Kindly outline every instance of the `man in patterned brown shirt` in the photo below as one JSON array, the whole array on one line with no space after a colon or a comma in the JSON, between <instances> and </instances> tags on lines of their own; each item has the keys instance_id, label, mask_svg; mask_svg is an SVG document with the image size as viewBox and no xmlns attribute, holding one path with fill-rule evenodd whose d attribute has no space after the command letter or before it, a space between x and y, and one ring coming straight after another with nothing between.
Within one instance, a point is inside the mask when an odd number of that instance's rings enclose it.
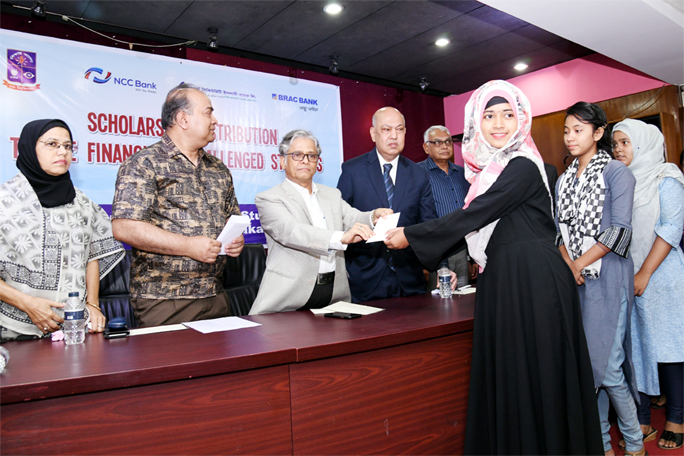
<instances>
[{"instance_id":1,"label":"man in patterned brown shirt","mask_svg":"<svg viewBox=\"0 0 684 456\"><path fill-rule=\"evenodd\" d=\"M231 173L222 161L204 151L203 147L214 140L216 121L210 99L197 88L188 84L182 84L170 91L162 108L162 123L165 133L161 140L129 157L119 169L112 209L112 223L115 238L134 247L130 283L131 302L140 326L150 326L221 317L230 315L230 305L221 283L227 257L219 256L221 243L216 240L230 216L241 214L234 190ZM245 243L241 236L225 247L226 255L239 256Z\"/></svg>"}]
</instances>

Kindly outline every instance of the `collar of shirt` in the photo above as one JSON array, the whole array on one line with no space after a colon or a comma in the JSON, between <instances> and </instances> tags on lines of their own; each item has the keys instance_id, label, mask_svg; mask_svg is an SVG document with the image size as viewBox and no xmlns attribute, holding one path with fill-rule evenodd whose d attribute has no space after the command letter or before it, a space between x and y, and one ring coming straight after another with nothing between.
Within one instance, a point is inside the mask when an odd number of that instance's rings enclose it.
<instances>
[{"instance_id":1,"label":"collar of shirt","mask_svg":"<svg viewBox=\"0 0 684 456\"><path fill-rule=\"evenodd\" d=\"M286 178L286 181L293 186L293 187L302 197L308 210L313 226L321 228L327 229L324 213L317 196L318 189L315 183L312 182L312 191L310 195L308 189Z\"/></svg>"},{"instance_id":2,"label":"collar of shirt","mask_svg":"<svg viewBox=\"0 0 684 456\"><path fill-rule=\"evenodd\" d=\"M161 141L163 145L163 149L167 154L169 158L176 157L174 156L181 155L189 160L176 145L166 133L162 136ZM198 164L207 155L203 148L199 149L198 156Z\"/></svg>"},{"instance_id":3,"label":"collar of shirt","mask_svg":"<svg viewBox=\"0 0 684 456\"><path fill-rule=\"evenodd\" d=\"M322 207L317 196L318 189L315 183L312 182L312 191L310 195L307 189L292 181L286 178L285 180L302 196L310 216L313 226L319 228L328 229ZM336 266L335 263L336 256L334 250L329 250L328 255L321 255L318 273L326 273L335 271ZM340 231L331 239L331 243L338 244L343 233ZM340 251L346 249L346 247L339 247Z\"/></svg>"},{"instance_id":4,"label":"collar of shirt","mask_svg":"<svg viewBox=\"0 0 684 456\"><path fill-rule=\"evenodd\" d=\"M396 184L397 167L400 155L397 155L392 161L388 162L384 160L384 159L376 149L377 156L380 163L381 174L384 174L384 169L383 165L388 163L392 165L390 172L390 176L394 184Z\"/></svg>"},{"instance_id":5,"label":"collar of shirt","mask_svg":"<svg viewBox=\"0 0 684 456\"><path fill-rule=\"evenodd\" d=\"M312 190L311 194L310 194L308 189L286 178L285 180L293 186L305 199L305 200L309 199L311 195L316 195L318 191L317 185L313 182L312 183Z\"/></svg>"},{"instance_id":6,"label":"collar of shirt","mask_svg":"<svg viewBox=\"0 0 684 456\"><path fill-rule=\"evenodd\" d=\"M443 171L430 156L428 156L427 161L427 168L430 169L438 169L443 172ZM449 174L452 174L451 173L459 170L459 167L449 160L448 163Z\"/></svg>"}]
</instances>

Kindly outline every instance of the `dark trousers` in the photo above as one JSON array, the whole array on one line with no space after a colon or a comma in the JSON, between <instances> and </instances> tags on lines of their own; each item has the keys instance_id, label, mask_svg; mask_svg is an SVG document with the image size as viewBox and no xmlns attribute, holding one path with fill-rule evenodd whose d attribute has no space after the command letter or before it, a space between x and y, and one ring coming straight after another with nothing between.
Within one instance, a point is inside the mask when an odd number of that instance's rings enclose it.
<instances>
[{"instance_id":1,"label":"dark trousers","mask_svg":"<svg viewBox=\"0 0 684 456\"><path fill-rule=\"evenodd\" d=\"M334 273L323 274L319 274L319 282L322 275L326 277L325 283L318 283L315 285L313 290L307 303L298 310L316 309L325 307L331 303L334 289Z\"/></svg>"},{"instance_id":2,"label":"dark trousers","mask_svg":"<svg viewBox=\"0 0 684 456\"><path fill-rule=\"evenodd\" d=\"M215 296L201 299L177 299L173 300L130 298L139 327L165 325L230 316L231 312L228 295L223 291Z\"/></svg>"},{"instance_id":3,"label":"dark trousers","mask_svg":"<svg viewBox=\"0 0 684 456\"><path fill-rule=\"evenodd\" d=\"M666 395L666 420L675 424L680 424L684 423L684 363L658 363L659 378L661 389L661 394ZM639 424L646 425L650 424L651 417L650 404L651 404L649 396L640 392L640 403L637 410Z\"/></svg>"},{"instance_id":4,"label":"dark trousers","mask_svg":"<svg viewBox=\"0 0 684 456\"><path fill-rule=\"evenodd\" d=\"M376 288L372 291L370 295L364 297L356 296L352 291L352 302L359 303L376 300L408 296L404 290L402 289L400 281L394 269L388 267L383 270L383 275Z\"/></svg>"}]
</instances>

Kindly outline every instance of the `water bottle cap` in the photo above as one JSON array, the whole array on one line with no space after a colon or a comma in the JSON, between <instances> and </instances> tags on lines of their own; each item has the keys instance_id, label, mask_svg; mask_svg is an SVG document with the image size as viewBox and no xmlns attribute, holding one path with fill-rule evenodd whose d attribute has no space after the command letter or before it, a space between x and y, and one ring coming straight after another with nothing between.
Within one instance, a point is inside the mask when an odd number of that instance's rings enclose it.
<instances>
[{"instance_id":1,"label":"water bottle cap","mask_svg":"<svg viewBox=\"0 0 684 456\"><path fill-rule=\"evenodd\" d=\"M79 292L69 292L68 295L68 297L77 297L79 296Z\"/></svg>"}]
</instances>

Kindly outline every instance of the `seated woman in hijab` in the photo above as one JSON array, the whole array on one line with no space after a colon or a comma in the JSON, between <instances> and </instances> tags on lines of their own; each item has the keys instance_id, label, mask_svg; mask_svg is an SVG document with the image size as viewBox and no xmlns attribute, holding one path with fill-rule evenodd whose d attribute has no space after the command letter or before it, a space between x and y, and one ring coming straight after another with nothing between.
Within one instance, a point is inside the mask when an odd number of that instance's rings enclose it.
<instances>
[{"instance_id":1,"label":"seated woman in hijab","mask_svg":"<svg viewBox=\"0 0 684 456\"><path fill-rule=\"evenodd\" d=\"M65 121L44 119L30 122L24 126L19 139L17 163L20 173L0 186L0 341L40 338L60 329L63 318L63 308L69 292L77 291L86 304L91 324L90 332L103 332L105 321L98 304L99 282L124 256L123 245L113 238L110 219L103 209L74 187L68 171L72 161L73 140L71 132Z\"/></svg>"},{"instance_id":2,"label":"seated woman in hijab","mask_svg":"<svg viewBox=\"0 0 684 456\"><path fill-rule=\"evenodd\" d=\"M472 257L480 267L475 306L471 377L464 454L602 454L602 443L591 364L582 323L579 298L572 273L555 246L556 229L552 215L552 201L543 162L530 133L532 117L529 101L518 88L504 81L490 81L475 91L466 105L463 151L467 178L471 184L464 207L438 219L409 227L390 230L385 241L389 248L405 248L410 245L421 262L431 269L465 237Z\"/></svg>"}]
</instances>

